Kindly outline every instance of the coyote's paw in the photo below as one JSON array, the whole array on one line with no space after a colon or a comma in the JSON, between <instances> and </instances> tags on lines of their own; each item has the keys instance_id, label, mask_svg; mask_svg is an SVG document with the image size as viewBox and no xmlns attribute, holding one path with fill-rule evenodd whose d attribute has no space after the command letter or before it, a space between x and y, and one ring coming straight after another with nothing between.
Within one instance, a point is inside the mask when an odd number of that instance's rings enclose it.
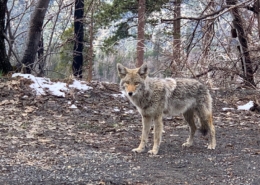
<instances>
[{"instance_id":1,"label":"coyote's paw","mask_svg":"<svg viewBox=\"0 0 260 185\"><path fill-rule=\"evenodd\" d=\"M146 149L144 148L136 148L131 150L133 151L131 152L135 152L140 153L144 151Z\"/></svg>"},{"instance_id":2,"label":"coyote's paw","mask_svg":"<svg viewBox=\"0 0 260 185\"><path fill-rule=\"evenodd\" d=\"M152 155L157 155L158 151L159 150L149 150L148 153Z\"/></svg>"},{"instance_id":3,"label":"coyote's paw","mask_svg":"<svg viewBox=\"0 0 260 185\"><path fill-rule=\"evenodd\" d=\"M211 144L209 144L207 148L208 149L214 150L216 146L217 145Z\"/></svg>"},{"instance_id":4,"label":"coyote's paw","mask_svg":"<svg viewBox=\"0 0 260 185\"><path fill-rule=\"evenodd\" d=\"M188 142L186 142L182 144L182 147L188 147L192 146L192 143Z\"/></svg>"}]
</instances>

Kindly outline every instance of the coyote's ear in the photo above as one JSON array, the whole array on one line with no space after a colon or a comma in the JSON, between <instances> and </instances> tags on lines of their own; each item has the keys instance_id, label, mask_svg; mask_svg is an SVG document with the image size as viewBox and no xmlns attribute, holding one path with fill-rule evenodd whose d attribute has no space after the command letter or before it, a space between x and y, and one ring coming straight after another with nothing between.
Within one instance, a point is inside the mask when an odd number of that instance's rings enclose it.
<instances>
[{"instance_id":1,"label":"coyote's ear","mask_svg":"<svg viewBox=\"0 0 260 185\"><path fill-rule=\"evenodd\" d=\"M144 80L147 76L148 74L148 67L146 63L145 63L139 68L138 73Z\"/></svg>"},{"instance_id":2,"label":"coyote's ear","mask_svg":"<svg viewBox=\"0 0 260 185\"><path fill-rule=\"evenodd\" d=\"M125 77L127 73L126 69L122 64L118 63L117 64L117 68L118 74L120 78L124 78Z\"/></svg>"}]
</instances>

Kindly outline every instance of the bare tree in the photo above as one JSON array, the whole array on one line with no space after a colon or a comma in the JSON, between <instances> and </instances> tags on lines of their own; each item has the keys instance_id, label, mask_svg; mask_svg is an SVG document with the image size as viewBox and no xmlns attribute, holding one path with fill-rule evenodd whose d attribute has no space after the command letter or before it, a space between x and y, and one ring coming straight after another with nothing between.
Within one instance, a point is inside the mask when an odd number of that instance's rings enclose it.
<instances>
[{"instance_id":1,"label":"bare tree","mask_svg":"<svg viewBox=\"0 0 260 185\"><path fill-rule=\"evenodd\" d=\"M38 1L35 8L30 20L30 25L28 35L28 40L26 44L26 48L21 62L25 65L25 72L30 74L32 70L37 52L38 47L41 36L42 29L43 23L44 18L49 4L50 0L38 0Z\"/></svg>"},{"instance_id":2,"label":"bare tree","mask_svg":"<svg viewBox=\"0 0 260 185\"><path fill-rule=\"evenodd\" d=\"M19 1L19 3L15 3L18 1L7 1L10 2L10 3L6 12L6 32L7 36L6 40L8 44L8 49L7 54L10 61L12 63L17 67L21 66L20 56L19 56L21 52L21 46L20 48L21 43L24 43L25 37L24 37L27 30L25 24L26 26L27 18L26 20L26 15L30 14L30 10L33 6L33 1ZM18 7L22 7L21 9L17 10L17 6Z\"/></svg>"},{"instance_id":3,"label":"bare tree","mask_svg":"<svg viewBox=\"0 0 260 185\"><path fill-rule=\"evenodd\" d=\"M241 54L242 59L241 60L242 65L243 77L247 86L256 86L254 79L254 72L252 62L250 56L247 38L245 33L243 25L243 21L239 13L239 11L237 7L235 7L230 10L230 11L233 17L233 25L236 30L238 37L238 38L240 45L239 49ZM227 5L228 5L232 6L237 4L237 0L226 0Z\"/></svg>"},{"instance_id":4,"label":"bare tree","mask_svg":"<svg viewBox=\"0 0 260 185\"><path fill-rule=\"evenodd\" d=\"M144 40L145 42L144 36L145 18L145 5L146 1L144 0L139 0L138 3L138 25L137 48L137 56L136 67L140 67L143 63L144 57Z\"/></svg>"},{"instance_id":5,"label":"bare tree","mask_svg":"<svg viewBox=\"0 0 260 185\"><path fill-rule=\"evenodd\" d=\"M5 37L6 39L5 32L5 14L7 7L7 0L1 0L0 3L0 71L5 74L12 70L12 67L7 56L5 44Z\"/></svg>"},{"instance_id":6,"label":"bare tree","mask_svg":"<svg viewBox=\"0 0 260 185\"><path fill-rule=\"evenodd\" d=\"M56 14L57 15L50 16L48 20L46 22L44 26L44 27L47 32L47 29L45 27L46 24L50 22L52 22L52 26L53 25L50 32L51 32L48 39L49 40L47 44L46 45L46 49L45 53L42 53L43 57L41 58L38 57L38 61L40 69L39 74L42 75L46 74L44 71L44 67L45 69L47 65L51 63L50 60L53 53L54 47L56 51L55 45L56 47L58 40L55 42L53 39L56 32L57 35L57 31L56 28L58 24L59 20L59 17L63 9L68 6L68 7L72 6L72 3L63 5L65 4L63 0L59 0L55 2L57 2L58 8ZM62 21L63 24L66 25L63 29L65 30L70 20L69 19L67 20ZM39 47L39 50L43 52L44 50ZM71 12L68 12L69 16ZM48 14L45 16L49 16ZM41 43L43 44L45 42ZM41 39L43 40L43 38ZM43 45L41 46L43 47Z\"/></svg>"},{"instance_id":7,"label":"bare tree","mask_svg":"<svg viewBox=\"0 0 260 185\"><path fill-rule=\"evenodd\" d=\"M202 25L202 29L203 31L204 37L202 40L202 52L203 52L202 56L202 60L201 67L200 65L201 70L205 71L205 69L208 69L211 63L210 62L210 48L215 34L214 27L214 20L205 20ZM205 12L209 14L210 13L215 10L215 5L214 1L209 0L207 5L204 11ZM211 78L210 73L207 73L208 80L208 84L209 84L211 88L213 84Z\"/></svg>"},{"instance_id":8,"label":"bare tree","mask_svg":"<svg viewBox=\"0 0 260 185\"><path fill-rule=\"evenodd\" d=\"M93 58L93 52L94 54L93 49L94 49L93 47L94 31L94 16L93 18L94 11L94 7L92 7L91 12L90 18L89 33L89 43L88 58L87 56L88 60L88 73L87 80L89 83L92 79L92 74L93 70L92 72Z\"/></svg>"},{"instance_id":9,"label":"bare tree","mask_svg":"<svg viewBox=\"0 0 260 185\"><path fill-rule=\"evenodd\" d=\"M181 61L180 62L181 58L181 19L175 19L181 16L181 0L175 0L174 3L174 16L175 20L173 22L173 61L171 66L172 70L172 73L176 73L176 69L175 67L176 65L179 66Z\"/></svg>"}]
</instances>

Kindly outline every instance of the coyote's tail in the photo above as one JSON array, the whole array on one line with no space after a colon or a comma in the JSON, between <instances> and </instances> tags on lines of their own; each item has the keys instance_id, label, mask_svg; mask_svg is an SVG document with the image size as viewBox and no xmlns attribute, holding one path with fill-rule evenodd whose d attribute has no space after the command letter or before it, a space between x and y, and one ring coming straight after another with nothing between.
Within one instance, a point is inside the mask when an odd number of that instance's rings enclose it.
<instances>
[{"instance_id":1,"label":"coyote's tail","mask_svg":"<svg viewBox=\"0 0 260 185\"><path fill-rule=\"evenodd\" d=\"M208 132L209 128L210 127L206 124L202 124L200 128L199 129L200 133L201 132L203 136L206 136Z\"/></svg>"},{"instance_id":2,"label":"coyote's tail","mask_svg":"<svg viewBox=\"0 0 260 185\"><path fill-rule=\"evenodd\" d=\"M213 120L212 115L212 113L210 113L210 114L206 116L206 120L204 117L204 119L200 119L201 125L200 129L199 129L200 131L204 136L207 135L208 131L209 131L213 121L212 118Z\"/></svg>"}]
</instances>

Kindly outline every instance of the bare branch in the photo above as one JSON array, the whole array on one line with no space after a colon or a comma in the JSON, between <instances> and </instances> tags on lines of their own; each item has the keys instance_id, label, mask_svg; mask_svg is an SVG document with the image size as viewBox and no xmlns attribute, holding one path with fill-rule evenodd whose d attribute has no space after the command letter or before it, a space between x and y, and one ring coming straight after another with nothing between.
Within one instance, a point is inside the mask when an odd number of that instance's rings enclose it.
<instances>
[{"instance_id":1,"label":"bare branch","mask_svg":"<svg viewBox=\"0 0 260 185\"><path fill-rule=\"evenodd\" d=\"M206 19L215 19L226 13L231 10L235 8L247 7L246 6L246 4L250 2L252 2L252 0L250 0L234 5L231 6L225 5L220 9L214 12L210 13L206 15L202 15L199 17L192 17L184 16L178 17L174 19L161 19L162 24L163 23L171 21L173 21L181 19L196 20L198 21Z\"/></svg>"}]
</instances>

